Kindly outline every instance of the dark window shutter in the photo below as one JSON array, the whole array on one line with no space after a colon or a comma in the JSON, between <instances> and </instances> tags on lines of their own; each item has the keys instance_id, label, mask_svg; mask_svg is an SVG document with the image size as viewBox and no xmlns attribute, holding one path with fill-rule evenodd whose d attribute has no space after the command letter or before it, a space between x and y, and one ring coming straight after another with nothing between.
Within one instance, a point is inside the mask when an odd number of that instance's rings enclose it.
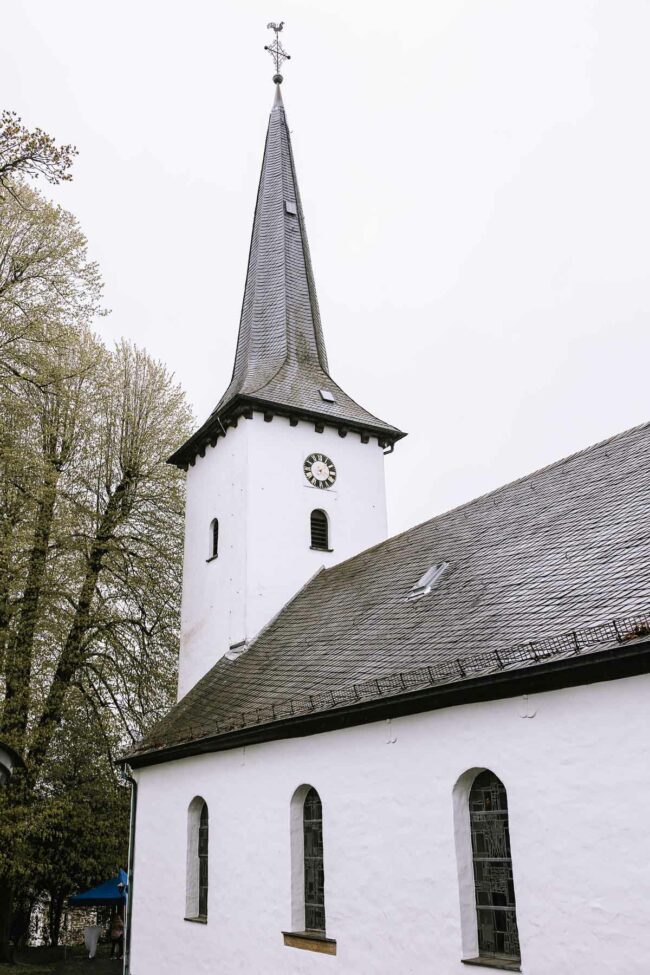
<instances>
[{"instance_id":1,"label":"dark window shutter","mask_svg":"<svg viewBox=\"0 0 650 975\"><path fill-rule=\"evenodd\" d=\"M311 548L325 551L329 551L329 540L328 521L327 516L324 511L317 509L311 513L310 526L311 524Z\"/></svg>"},{"instance_id":2,"label":"dark window shutter","mask_svg":"<svg viewBox=\"0 0 650 975\"><path fill-rule=\"evenodd\" d=\"M218 519L214 518L212 522L211 529L211 557L215 559L218 555L219 529L219 524Z\"/></svg>"}]
</instances>

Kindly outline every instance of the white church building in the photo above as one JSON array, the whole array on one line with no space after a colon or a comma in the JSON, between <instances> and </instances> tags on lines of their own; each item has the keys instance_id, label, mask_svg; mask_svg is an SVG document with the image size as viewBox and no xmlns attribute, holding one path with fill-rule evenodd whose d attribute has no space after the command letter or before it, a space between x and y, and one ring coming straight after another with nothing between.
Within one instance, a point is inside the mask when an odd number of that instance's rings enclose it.
<instances>
[{"instance_id":1,"label":"white church building","mask_svg":"<svg viewBox=\"0 0 650 975\"><path fill-rule=\"evenodd\" d=\"M188 472L178 704L126 758L137 786L132 850L129 969L132 975L462 975L471 966L541 975L647 975L650 969L650 426L630 430L387 540L384 458L405 433L367 412L336 384L329 371L286 116L278 83L265 145L232 382L207 421L170 459Z\"/></svg>"}]
</instances>

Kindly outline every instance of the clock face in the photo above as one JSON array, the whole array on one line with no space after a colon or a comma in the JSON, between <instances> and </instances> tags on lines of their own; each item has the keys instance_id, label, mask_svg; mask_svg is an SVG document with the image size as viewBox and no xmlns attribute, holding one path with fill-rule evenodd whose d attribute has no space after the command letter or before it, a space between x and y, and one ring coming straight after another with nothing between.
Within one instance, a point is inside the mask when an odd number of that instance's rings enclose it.
<instances>
[{"instance_id":1,"label":"clock face","mask_svg":"<svg viewBox=\"0 0 650 975\"><path fill-rule=\"evenodd\" d=\"M303 464L303 469L305 477L312 486L323 489L329 488L334 484L337 474L333 461L325 455L320 453L311 453L305 460Z\"/></svg>"}]
</instances>

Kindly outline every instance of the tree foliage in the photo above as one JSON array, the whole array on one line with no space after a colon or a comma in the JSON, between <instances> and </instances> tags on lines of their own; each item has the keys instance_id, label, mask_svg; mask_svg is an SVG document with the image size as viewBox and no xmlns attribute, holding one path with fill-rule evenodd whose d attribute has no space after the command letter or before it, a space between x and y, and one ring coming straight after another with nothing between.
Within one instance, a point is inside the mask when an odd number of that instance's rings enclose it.
<instances>
[{"instance_id":1,"label":"tree foliage","mask_svg":"<svg viewBox=\"0 0 650 975\"><path fill-rule=\"evenodd\" d=\"M164 461L189 431L190 417L184 395L164 366L126 341L109 350L91 330L101 307L101 280L97 266L88 259L86 241L74 217L24 184L13 184L17 191L7 195L0 206L0 692L0 736L24 758L26 769L0 795L0 940L8 919L2 917L2 891L40 878L57 895L82 876L81 863L91 863L87 851L63 870L64 858L50 859L51 876L46 863L63 835L72 859L76 843L64 829L74 789L95 812L99 804L89 793L96 787L107 797L117 787L109 757L117 747L137 737L172 702L175 685L182 543L183 484L178 472ZM102 745L103 761L81 767L77 746L81 722ZM101 769L94 784L90 769Z\"/></svg>"},{"instance_id":2,"label":"tree foliage","mask_svg":"<svg viewBox=\"0 0 650 975\"><path fill-rule=\"evenodd\" d=\"M24 126L19 116L14 111L4 110L0 115L0 186L9 191L13 195L18 185L15 181L21 177L43 177L51 183L71 180L70 169L78 150L72 145L57 145L54 138L39 128L31 130Z\"/></svg>"},{"instance_id":3,"label":"tree foliage","mask_svg":"<svg viewBox=\"0 0 650 975\"><path fill-rule=\"evenodd\" d=\"M49 936L52 944L58 943L62 910L71 892L92 887L115 875L127 860L129 803L129 791L118 783L111 762L103 727L92 709L78 692L72 692L67 703L65 719L54 738L30 806L30 813L23 841L20 883L23 899L33 903L40 893L46 892L49 902Z\"/></svg>"}]
</instances>

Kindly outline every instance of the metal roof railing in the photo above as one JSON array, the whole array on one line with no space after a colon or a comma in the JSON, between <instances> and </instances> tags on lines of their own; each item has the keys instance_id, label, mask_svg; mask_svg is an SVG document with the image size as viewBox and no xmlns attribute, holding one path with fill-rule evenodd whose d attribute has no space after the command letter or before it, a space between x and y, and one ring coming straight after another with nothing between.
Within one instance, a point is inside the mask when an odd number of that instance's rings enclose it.
<instances>
[{"instance_id":1,"label":"metal roof railing","mask_svg":"<svg viewBox=\"0 0 650 975\"><path fill-rule=\"evenodd\" d=\"M170 737L162 741L148 740L140 753L225 734L309 714L328 711L339 707L391 697L501 672L529 667L610 645L620 645L650 635L650 612L641 612L627 617L564 632L550 637L518 644L506 649L494 649L455 656L451 659L381 676L244 711L224 719L216 719L201 725L187 726L175 737Z\"/></svg>"}]
</instances>

